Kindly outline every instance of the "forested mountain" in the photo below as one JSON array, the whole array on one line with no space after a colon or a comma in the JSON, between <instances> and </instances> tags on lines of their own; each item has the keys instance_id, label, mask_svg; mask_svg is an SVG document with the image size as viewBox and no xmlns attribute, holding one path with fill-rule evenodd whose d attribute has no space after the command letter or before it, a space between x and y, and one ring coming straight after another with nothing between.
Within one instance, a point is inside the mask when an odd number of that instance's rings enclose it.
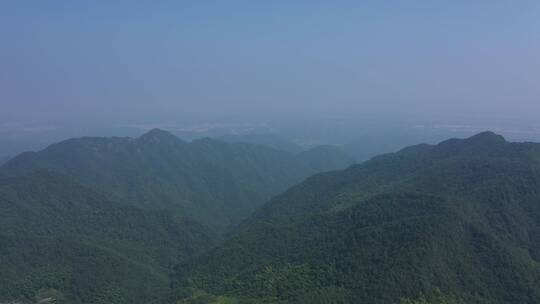
<instances>
[{"instance_id":1,"label":"forested mountain","mask_svg":"<svg viewBox=\"0 0 540 304\"><path fill-rule=\"evenodd\" d=\"M175 287L176 297L187 303L237 302L258 303L540 303L540 143L508 143L500 136L487 132L464 140L452 139L436 145L422 145L410 147L396 153L384 155L342 171L317 174L273 199L240 226L239 230L222 245L195 259L179 265Z\"/></svg>"},{"instance_id":2,"label":"forested mountain","mask_svg":"<svg viewBox=\"0 0 540 304\"><path fill-rule=\"evenodd\" d=\"M105 138L89 137L72 139L52 145L41 151L21 154L0 167L0 302L15 300L26 302L37 302L48 299L60 303L160 303L167 300L170 294L170 275L174 265L193 258L214 245L226 227L245 218L267 199L322 168L330 170L348 165L348 159L339 162L340 155L324 153L314 160L259 145L240 143L227 143L206 138L186 143L166 131L155 129L138 138Z\"/></svg>"},{"instance_id":3,"label":"forested mountain","mask_svg":"<svg viewBox=\"0 0 540 304\"><path fill-rule=\"evenodd\" d=\"M212 246L214 238L204 227L190 220L173 217L166 212L143 210L116 202L105 196L81 185L70 178L53 172L37 171L23 176L0 179L0 302L16 300L23 302L56 303L160 303L168 293L170 269L176 263L194 256Z\"/></svg>"},{"instance_id":4,"label":"forested mountain","mask_svg":"<svg viewBox=\"0 0 540 304\"><path fill-rule=\"evenodd\" d=\"M326 170L342 168L351 163L349 158L339 159L345 155L325 153L311 157L312 161L306 162L292 154L259 145L240 143L230 143L209 139L201 139L186 143L165 130L154 129L138 138L97 138L89 137L72 139L52 145L39 152L23 153L0 167L0 175L13 176L27 173L37 169L47 169L65 174L98 191L105 193L115 200L122 201L139 207L151 209L164 209L195 219L220 230L224 227L242 220L272 196L281 192L310 175L322 169ZM328 154L330 161L325 160Z\"/></svg>"},{"instance_id":5,"label":"forested mountain","mask_svg":"<svg viewBox=\"0 0 540 304\"><path fill-rule=\"evenodd\" d=\"M233 143L247 143L256 144L295 154L297 159L309 167L321 172L339 169L343 169L356 161L340 147L332 145L322 145L309 148L301 146L273 134L249 134L247 135L230 135L219 137L220 140Z\"/></svg>"},{"instance_id":6,"label":"forested mountain","mask_svg":"<svg viewBox=\"0 0 540 304\"><path fill-rule=\"evenodd\" d=\"M466 139L451 139L436 145L417 145L342 170L317 174L272 199L241 223L225 241L219 243L215 230L207 228L205 223L220 228L243 219L265 199L314 172L347 165L346 155L332 147L319 147L296 155L258 145L224 142L208 139L185 142L165 131L154 130L138 138L84 138L65 141L39 152L20 155L0 168L0 301L77 303L212 303L540 303L540 143L508 143L501 136L488 132Z\"/></svg>"}]
</instances>

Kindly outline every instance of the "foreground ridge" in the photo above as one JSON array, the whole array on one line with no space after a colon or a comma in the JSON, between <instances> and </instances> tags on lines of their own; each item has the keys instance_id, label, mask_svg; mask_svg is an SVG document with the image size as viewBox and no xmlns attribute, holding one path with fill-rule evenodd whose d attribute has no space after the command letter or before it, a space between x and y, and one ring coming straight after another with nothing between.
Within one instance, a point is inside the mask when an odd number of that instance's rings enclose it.
<instances>
[{"instance_id":1,"label":"foreground ridge","mask_svg":"<svg viewBox=\"0 0 540 304\"><path fill-rule=\"evenodd\" d=\"M243 225L241 229L222 245L194 260L178 265L176 295L187 303L201 297L201 291L209 297L225 296L252 303L260 301L287 303L409 303L426 301L430 303L534 303L540 302L540 249L539 242L540 220L540 144L510 143L494 133L486 132L466 139L452 139L433 146L424 145L407 148L399 152L380 156L362 164L353 166L344 171L318 174L270 201Z\"/></svg>"}]
</instances>

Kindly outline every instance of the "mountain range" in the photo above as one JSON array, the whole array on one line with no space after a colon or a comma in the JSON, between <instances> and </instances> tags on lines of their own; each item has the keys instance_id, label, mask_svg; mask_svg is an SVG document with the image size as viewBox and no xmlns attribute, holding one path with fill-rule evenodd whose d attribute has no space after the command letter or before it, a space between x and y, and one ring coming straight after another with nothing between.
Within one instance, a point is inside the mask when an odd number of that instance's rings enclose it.
<instances>
[{"instance_id":1,"label":"mountain range","mask_svg":"<svg viewBox=\"0 0 540 304\"><path fill-rule=\"evenodd\" d=\"M486 132L464 139L450 139L435 145L419 144L354 165L339 148L323 146L296 153L282 151L260 144L227 142L211 139L183 141L167 132L155 129L137 138L76 138L55 144L41 151L21 154L0 166L0 302L17 303L370 303L378 304L540 303L540 144L508 142L497 134Z\"/></svg>"},{"instance_id":2,"label":"mountain range","mask_svg":"<svg viewBox=\"0 0 540 304\"><path fill-rule=\"evenodd\" d=\"M229 228L240 222L271 197L321 169L338 169L349 165L352 161L339 151L313 150L309 158L259 145L204 139L186 142L163 130L155 129L137 138L108 138L90 137L70 139L50 146L41 151L24 153L12 159L0 167L0 295L0 301L75 303L163 303L169 296L170 277L175 264L191 259L215 245Z\"/></svg>"},{"instance_id":3,"label":"mountain range","mask_svg":"<svg viewBox=\"0 0 540 304\"><path fill-rule=\"evenodd\" d=\"M487 131L467 139L451 139L436 145L416 145L391 154L382 155L344 170L317 174L272 199L247 220L224 243L195 259L180 264L177 269L176 294L185 303L219 303L223 301L246 303L540 303L540 185L540 143L510 143L500 136Z\"/></svg>"},{"instance_id":4,"label":"mountain range","mask_svg":"<svg viewBox=\"0 0 540 304\"><path fill-rule=\"evenodd\" d=\"M228 143L207 138L186 142L163 130L154 129L137 138L110 138L88 137L71 139L52 145L41 151L24 153L9 161L0 168L0 175L9 176L22 175L37 169L47 169L67 175L97 191L106 193L116 200L146 209L165 209L181 216L186 216L197 220L220 231L228 226L239 222L250 214L271 197L318 171L344 168L354 161L337 148L317 147L298 155L258 145L245 143Z\"/></svg>"}]
</instances>

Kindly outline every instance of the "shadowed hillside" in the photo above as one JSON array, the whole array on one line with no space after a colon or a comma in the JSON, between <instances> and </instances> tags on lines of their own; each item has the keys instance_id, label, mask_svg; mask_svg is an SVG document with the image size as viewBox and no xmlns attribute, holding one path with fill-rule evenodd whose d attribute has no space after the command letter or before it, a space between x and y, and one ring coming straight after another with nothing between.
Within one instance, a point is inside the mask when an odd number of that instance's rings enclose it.
<instances>
[{"instance_id":1,"label":"shadowed hillside","mask_svg":"<svg viewBox=\"0 0 540 304\"><path fill-rule=\"evenodd\" d=\"M327 170L343 168L352 162L343 154L310 152L311 161L307 162L289 153L258 145L241 143L227 143L210 139L202 139L191 142L185 142L166 131L154 129L138 138L95 138L89 137L72 139L52 145L39 152L23 153L0 167L0 175L15 176L39 169L48 169L68 175L100 192L106 193L116 200L125 202L142 208L171 210L177 214L193 218L219 230L243 219L272 196L301 181L306 177L323 169Z\"/></svg>"},{"instance_id":2,"label":"shadowed hillside","mask_svg":"<svg viewBox=\"0 0 540 304\"><path fill-rule=\"evenodd\" d=\"M206 293L207 303L217 300L211 294L229 297L252 303L391 303L425 301L435 303L538 303L540 299L540 145L531 143L508 143L500 136L487 132L464 140L452 139L434 146L426 145L413 146L396 153L381 156L343 171L318 174L273 199L242 225L239 231L221 246L188 263L180 264L177 283L177 297L196 299Z\"/></svg>"},{"instance_id":3,"label":"shadowed hillside","mask_svg":"<svg viewBox=\"0 0 540 304\"><path fill-rule=\"evenodd\" d=\"M143 210L112 201L107 197L56 173L40 171L20 177L0 179L0 262L0 300L11 300L38 301L41 296L51 295L60 303L132 303L136 301L154 302L162 300L169 288L169 273L171 266L180 261L191 258L212 246L215 237L200 225L190 220L175 218L164 212Z\"/></svg>"}]
</instances>

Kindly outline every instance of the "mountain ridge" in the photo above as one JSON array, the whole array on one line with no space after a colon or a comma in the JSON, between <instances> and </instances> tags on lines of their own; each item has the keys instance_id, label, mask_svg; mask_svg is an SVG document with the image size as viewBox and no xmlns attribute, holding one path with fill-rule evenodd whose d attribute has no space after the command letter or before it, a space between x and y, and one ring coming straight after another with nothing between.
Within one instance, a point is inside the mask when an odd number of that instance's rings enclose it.
<instances>
[{"instance_id":1,"label":"mountain ridge","mask_svg":"<svg viewBox=\"0 0 540 304\"><path fill-rule=\"evenodd\" d=\"M437 145L421 145L373 158L365 163L354 165L344 170L317 174L268 202L242 225L225 243L195 259L179 265L184 270L177 275L177 296L187 303L198 298L192 290L201 290L211 295L231 297L247 303L266 301L270 303L398 303L406 298L412 301L425 297L434 303L533 303L540 301L540 248L539 243L540 227L540 144L508 143L492 133L485 133L470 138L445 141Z\"/></svg>"},{"instance_id":2,"label":"mountain ridge","mask_svg":"<svg viewBox=\"0 0 540 304\"><path fill-rule=\"evenodd\" d=\"M0 167L0 176L13 176L25 174L37 169L52 170L70 176L100 192L106 192L116 200L128 202L139 207L154 209L165 209L183 215L192 217L219 230L239 222L272 196L301 181L306 177L323 169L328 170L348 165L351 161L340 154L314 155L312 162L306 162L292 154L263 146L244 143L227 143L208 138L185 142L168 132L160 129L153 129L137 138L121 137L88 137L69 139L52 145L38 152L30 152L21 154ZM333 161L325 164L326 158L333 157Z\"/></svg>"}]
</instances>

